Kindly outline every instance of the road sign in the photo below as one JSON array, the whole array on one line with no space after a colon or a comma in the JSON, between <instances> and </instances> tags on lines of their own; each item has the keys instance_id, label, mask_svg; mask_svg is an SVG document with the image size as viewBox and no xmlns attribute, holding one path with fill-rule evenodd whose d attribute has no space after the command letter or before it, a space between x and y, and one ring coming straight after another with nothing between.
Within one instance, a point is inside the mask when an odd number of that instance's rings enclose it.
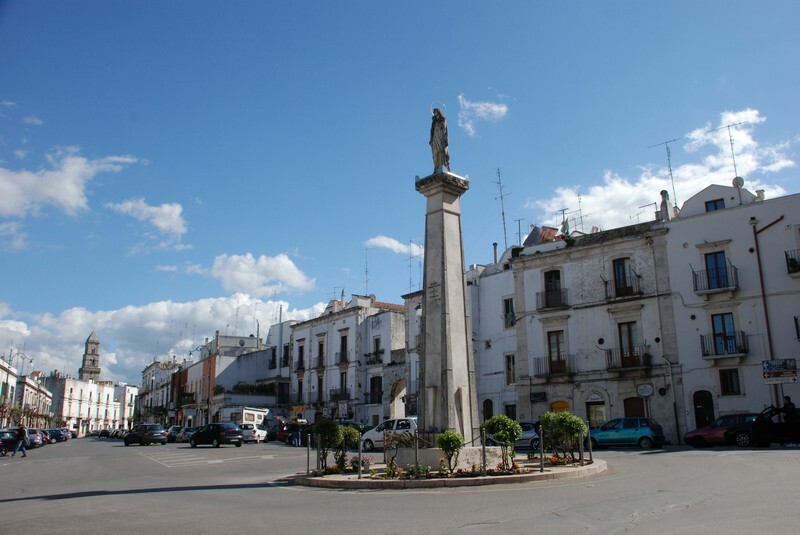
<instances>
[{"instance_id":1,"label":"road sign","mask_svg":"<svg viewBox=\"0 0 800 535\"><path fill-rule=\"evenodd\" d=\"M796 359L775 359L773 360L766 360L762 361L762 367L764 382L766 384L772 384L797 383L797 372Z\"/></svg>"}]
</instances>

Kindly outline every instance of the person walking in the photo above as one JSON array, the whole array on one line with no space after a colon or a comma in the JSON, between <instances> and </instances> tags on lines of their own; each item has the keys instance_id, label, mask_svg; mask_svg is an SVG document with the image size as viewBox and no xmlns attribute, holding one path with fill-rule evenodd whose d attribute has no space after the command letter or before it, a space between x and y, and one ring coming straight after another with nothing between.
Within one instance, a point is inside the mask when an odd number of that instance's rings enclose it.
<instances>
[{"instance_id":1,"label":"person walking","mask_svg":"<svg viewBox=\"0 0 800 535\"><path fill-rule=\"evenodd\" d=\"M17 444L14 450L11 455L13 458L17 452L21 451L23 458L27 456L27 452L26 448L28 441L27 429L21 424L17 431Z\"/></svg>"}]
</instances>

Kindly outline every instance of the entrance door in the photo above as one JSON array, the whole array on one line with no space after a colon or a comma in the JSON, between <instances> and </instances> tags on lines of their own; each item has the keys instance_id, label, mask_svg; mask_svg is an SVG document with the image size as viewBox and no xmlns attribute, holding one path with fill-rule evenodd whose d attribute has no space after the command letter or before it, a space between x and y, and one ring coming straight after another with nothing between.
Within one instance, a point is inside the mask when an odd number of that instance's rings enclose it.
<instances>
[{"instance_id":1,"label":"entrance door","mask_svg":"<svg viewBox=\"0 0 800 535\"><path fill-rule=\"evenodd\" d=\"M604 402L587 402L586 405L588 419L590 430L601 426L606 422L606 408Z\"/></svg>"},{"instance_id":2,"label":"entrance door","mask_svg":"<svg viewBox=\"0 0 800 535\"><path fill-rule=\"evenodd\" d=\"M646 417L644 400L639 397L632 397L624 399L624 412L626 417Z\"/></svg>"},{"instance_id":3,"label":"entrance door","mask_svg":"<svg viewBox=\"0 0 800 535\"><path fill-rule=\"evenodd\" d=\"M493 403L491 399L485 399L483 403L483 415L484 421L489 419L493 417Z\"/></svg>"},{"instance_id":4,"label":"entrance door","mask_svg":"<svg viewBox=\"0 0 800 535\"><path fill-rule=\"evenodd\" d=\"M713 398L711 393L705 390L694 392L693 399L696 427L704 427L711 424L715 420L714 413Z\"/></svg>"}]
</instances>

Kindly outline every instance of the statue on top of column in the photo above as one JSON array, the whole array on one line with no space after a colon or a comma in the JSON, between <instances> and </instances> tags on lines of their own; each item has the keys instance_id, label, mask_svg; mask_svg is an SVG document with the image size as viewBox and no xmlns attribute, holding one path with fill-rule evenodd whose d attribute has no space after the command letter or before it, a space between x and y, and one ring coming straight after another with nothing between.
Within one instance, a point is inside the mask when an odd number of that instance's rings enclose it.
<instances>
[{"instance_id":1,"label":"statue on top of column","mask_svg":"<svg viewBox=\"0 0 800 535\"><path fill-rule=\"evenodd\" d=\"M430 137L429 143L431 147L434 164L434 173L438 173L441 168L449 172L450 168L449 148L447 122L445 117L439 108L434 108L433 112Z\"/></svg>"}]
</instances>

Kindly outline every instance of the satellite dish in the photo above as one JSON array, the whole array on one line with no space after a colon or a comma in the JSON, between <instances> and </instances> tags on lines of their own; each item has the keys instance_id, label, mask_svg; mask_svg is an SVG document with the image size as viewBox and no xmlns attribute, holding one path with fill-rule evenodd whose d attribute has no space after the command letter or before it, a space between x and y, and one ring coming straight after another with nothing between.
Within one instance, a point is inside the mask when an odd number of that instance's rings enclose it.
<instances>
[{"instance_id":1,"label":"satellite dish","mask_svg":"<svg viewBox=\"0 0 800 535\"><path fill-rule=\"evenodd\" d=\"M733 187L739 188L743 187L744 183L744 179L738 176L733 179L732 183Z\"/></svg>"}]
</instances>

